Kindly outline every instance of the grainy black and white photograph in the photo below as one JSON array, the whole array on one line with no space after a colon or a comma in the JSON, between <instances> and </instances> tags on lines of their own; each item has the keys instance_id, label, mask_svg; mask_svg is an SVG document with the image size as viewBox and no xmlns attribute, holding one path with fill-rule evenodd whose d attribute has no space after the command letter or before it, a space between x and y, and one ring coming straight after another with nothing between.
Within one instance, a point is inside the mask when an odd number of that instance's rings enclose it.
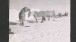
<instances>
[{"instance_id":1,"label":"grainy black and white photograph","mask_svg":"<svg viewBox=\"0 0 76 42\"><path fill-rule=\"evenodd\" d=\"M70 42L70 0L9 0L9 42Z\"/></svg>"}]
</instances>

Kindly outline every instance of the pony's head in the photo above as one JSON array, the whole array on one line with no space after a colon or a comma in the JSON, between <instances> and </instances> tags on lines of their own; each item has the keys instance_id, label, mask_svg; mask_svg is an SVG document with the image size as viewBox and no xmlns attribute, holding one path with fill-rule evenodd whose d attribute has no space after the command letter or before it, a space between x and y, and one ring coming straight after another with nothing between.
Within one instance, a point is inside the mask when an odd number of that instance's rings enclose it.
<instances>
[{"instance_id":1,"label":"pony's head","mask_svg":"<svg viewBox=\"0 0 76 42\"><path fill-rule=\"evenodd\" d=\"M21 10L24 10L26 12L30 11L30 9L26 7L25 7Z\"/></svg>"}]
</instances>

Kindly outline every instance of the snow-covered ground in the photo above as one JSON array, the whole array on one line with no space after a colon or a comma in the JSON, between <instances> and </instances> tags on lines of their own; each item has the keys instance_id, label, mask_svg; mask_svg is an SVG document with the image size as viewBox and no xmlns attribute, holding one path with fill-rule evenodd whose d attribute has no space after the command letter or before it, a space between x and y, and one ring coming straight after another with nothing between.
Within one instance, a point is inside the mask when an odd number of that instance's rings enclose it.
<instances>
[{"instance_id":1,"label":"snow-covered ground","mask_svg":"<svg viewBox=\"0 0 76 42\"><path fill-rule=\"evenodd\" d=\"M16 34L9 34L9 42L70 42L70 15L69 13L67 17L55 18L50 18L50 21L47 20L43 23L37 22L39 23L29 23L25 21L25 26L23 27L24 26L14 25L9 25L9 28L12 29L10 30ZM19 18L18 20L19 11L15 9L11 9L9 12L9 21L14 22L18 22ZM34 17L31 15L30 17L25 20L30 20L30 19L34 20ZM37 8L35 11L38 10ZM34 9L31 10L34 11ZM40 10L39 9L39 11L40 11ZM27 15L26 16L27 18Z\"/></svg>"},{"instance_id":2,"label":"snow-covered ground","mask_svg":"<svg viewBox=\"0 0 76 42\"><path fill-rule=\"evenodd\" d=\"M25 26L30 26L28 27L23 27L22 25L22 27L18 25L10 25L8 26L12 29L10 30L16 34L9 34L9 42L70 42L70 17L68 16L68 17L57 18L55 19L53 18L52 17L50 21L46 21L43 23L31 23L25 22ZM55 21L52 20L54 19Z\"/></svg>"}]
</instances>

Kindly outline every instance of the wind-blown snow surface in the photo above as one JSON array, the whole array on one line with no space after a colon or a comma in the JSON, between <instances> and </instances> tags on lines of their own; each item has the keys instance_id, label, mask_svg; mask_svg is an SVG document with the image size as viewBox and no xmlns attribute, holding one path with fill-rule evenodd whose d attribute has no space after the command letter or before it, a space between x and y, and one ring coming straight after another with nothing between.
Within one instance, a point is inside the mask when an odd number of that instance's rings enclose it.
<instances>
[{"instance_id":1,"label":"wind-blown snow surface","mask_svg":"<svg viewBox=\"0 0 76 42\"><path fill-rule=\"evenodd\" d=\"M70 13L67 17L57 18L51 18L50 21L46 21L43 23L31 23L25 22L25 26L30 26L28 27L22 27L18 25L9 25L9 29L10 28L12 29L10 30L16 34L10 34L9 37L9 42L70 42ZM14 9L10 9L9 14L9 21L14 22L18 22L19 18L18 20L19 10ZM31 9L31 11L41 11L37 9L33 10L35 9ZM33 17L32 16L28 19L32 19Z\"/></svg>"},{"instance_id":2,"label":"wind-blown snow surface","mask_svg":"<svg viewBox=\"0 0 76 42\"><path fill-rule=\"evenodd\" d=\"M12 31L12 32L16 33L12 35L11 33L9 36L9 42L70 42L70 16L67 17L57 18L56 17L55 21L53 21L52 17L50 21L46 21L43 23L28 23L26 22L25 26L30 26L28 27L20 27L19 25L13 26L15 25L10 25L10 27Z\"/></svg>"}]
</instances>

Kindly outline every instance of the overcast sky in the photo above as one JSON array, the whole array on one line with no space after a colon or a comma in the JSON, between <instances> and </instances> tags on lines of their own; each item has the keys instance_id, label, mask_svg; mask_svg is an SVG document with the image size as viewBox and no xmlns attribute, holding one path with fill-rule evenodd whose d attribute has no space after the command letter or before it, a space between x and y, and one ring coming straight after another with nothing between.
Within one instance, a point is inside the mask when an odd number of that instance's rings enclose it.
<instances>
[{"instance_id":1,"label":"overcast sky","mask_svg":"<svg viewBox=\"0 0 76 42\"><path fill-rule=\"evenodd\" d=\"M34 8L34 9L37 8L35 9L48 10L54 10L52 9L57 10L69 10L70 8L70 0L10 0L9 3L10 10L11 9L15 9L19 10L23 8L25 6L31 9Z\"/></svg>"}]
</instances>

